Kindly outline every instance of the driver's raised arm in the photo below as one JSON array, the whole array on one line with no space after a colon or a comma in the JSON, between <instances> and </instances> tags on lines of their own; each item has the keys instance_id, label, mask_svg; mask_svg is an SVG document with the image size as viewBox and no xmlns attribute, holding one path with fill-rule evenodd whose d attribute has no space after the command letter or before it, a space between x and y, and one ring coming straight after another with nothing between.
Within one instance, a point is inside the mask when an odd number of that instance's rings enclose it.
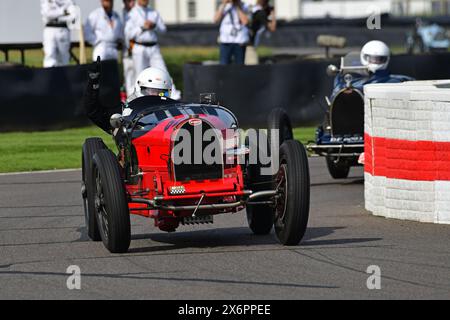
<instances>
[{"instance_id":1,"label":"driver's raised arm","mask_svg":"<svg viewBox=\"0 0 450 320\"><path fill-rule=\"evenodd\" d=\"M100 61L98 60L89 68L88 75L88 81L87 86L84 93L83 101L83 105L84 111L91 121L103 130L109 134L111 134L112 129L110 123L110 118L112 114L117 113L121 113L121 106L111 109L106 107L102 105L99 98L100 84Z\"/></svg>"}]
</instances>

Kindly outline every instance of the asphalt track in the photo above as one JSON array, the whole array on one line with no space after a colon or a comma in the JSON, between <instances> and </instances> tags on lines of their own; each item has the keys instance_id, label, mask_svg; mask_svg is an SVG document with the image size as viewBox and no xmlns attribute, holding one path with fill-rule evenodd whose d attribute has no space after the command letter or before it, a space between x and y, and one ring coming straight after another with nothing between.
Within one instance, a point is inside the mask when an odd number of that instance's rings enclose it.
<instances>
[{"instance_id":1,"label":"asphalt track","mask_svg":"<svg viewBox=\"0 0 450 320\"><path fill-rule=\"evenodd\" d=\"M0 176L0 299L219 299L365 299L401 299L450 298L450 226L424 224L373 217L364 210L362 169L354 169L350 179L334 182L328 175L322 159L310 159L312 179L312 200L309 228L302 244L297 247L284 247L278 244L273 234L261 237L253 236L248 229L244 214L218 216L212 226L183 227L173 234L161 233L152 226L152 221L137 217L133 219L133 239L130 253L123 255L110 255L101 244L88 241L84 229L84 219L80 196L80 172L44 173ZM71 265L78 265L81 269L81 290L68 291L66 268ZM369 276L366 272L369 265L378 265L381 271L381 290L368 290L366 283Z\"/></svg>"}]
</instances>

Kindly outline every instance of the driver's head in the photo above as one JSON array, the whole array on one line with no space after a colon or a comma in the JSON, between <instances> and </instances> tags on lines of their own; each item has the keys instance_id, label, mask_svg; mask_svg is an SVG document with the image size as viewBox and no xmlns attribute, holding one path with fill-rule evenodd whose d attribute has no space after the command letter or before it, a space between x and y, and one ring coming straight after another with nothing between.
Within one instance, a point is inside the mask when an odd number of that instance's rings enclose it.
<instances>
[{"instance_id":1,"label":"driver's head","mask_svg":"<svg viewBox=\"0 0 450 320\"><path fill-rule=\"evenodd\" d=\"M362 65L367 66L369 70L374 73L377 71L387 69L390 59L390 50L388 46L384 42L375 40L369 42L365 44L361 51L361 61Z\"/></svg>"},{"instance_id":2,"label":"driver's head","mask_svg":"<svg viewBox=\"0 0 450 320\"><path fill-rule=\"evenodd\" d=\"M173 84L170 75L165 71L154 67L150 67L141 72L138 77L136 81L135 87L135 91L134 95L137 97L148 96L155 96L166 97L170 98Z\"/></svg>"}]
</instances>

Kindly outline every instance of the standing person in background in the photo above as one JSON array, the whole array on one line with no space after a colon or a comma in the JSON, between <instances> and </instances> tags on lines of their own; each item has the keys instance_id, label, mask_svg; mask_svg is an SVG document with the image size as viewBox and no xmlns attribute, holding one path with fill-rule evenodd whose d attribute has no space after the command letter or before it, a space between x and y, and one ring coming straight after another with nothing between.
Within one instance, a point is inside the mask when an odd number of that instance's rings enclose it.
<instances>
[{"instance_id":1,"label":"standing person in background","mask_svg":"<svg viewBox=\"0 0 450 320\"><path fill-rule=\"evenodd\" d=\"M220 46L220 63L223 65L231 64L234 58L234 63L240 65L244 64L245 60L246 45L249 43L249 31L247 26L249 22L247 15L248 13L248 7L240 0L223 0L217 11L215 17L215 23L220 23L220 34L219 38Z\"/></svg>"},{"instance_id":2,"label":"standing person in background","mask_svg":"<svg viewBox=\"0 0 450 320\"><path fill-rule=\"evenodd\" d=\"M124 40L124 35L123 30L124 28L119 15L113 10L113 0L100 0L101 7L93 11L89 16L86 22L84 30L86 41L94 47L93 54L93 62L99 57L103 60L119 60L119 47L122 47Z\"/></svg>"},{"instance_id":3,"label":"standing person in background","mask_svg":"<svg viewBox=\"0 0 450 320\"><path fill-rule=\"evenodd\" d=\"M139 74L148 67L154 67L167 72L167 68L160 51L158 40L157 32L165 32L167 29L159 13L149 6L149 0L137 0L137 5L130 11L128 20L125 29L126 39L134 43L132 53L135 70L135 74ZM172 92L172 98L178 101L181 97L181 93L174 86Z\"/></svg>"},{"instance_id":4,"label":"standing person in background","mask_svg":"<svg viewBox=\"0 0 450 320\"><path fill-rule=\"evenodd\" d=\"M132 42L126 41L123 54L123 59L124 79L127 96L129 96L133 93L134 89L134 82L136 77L134 65L132 57L132 52L133 46ZM135 5L135 0L123 0L124 7L123 10L123 21L124 27L129 19L129 14Z\"/></svg>"},{"instance_id":5,"label":"standing person in background","mask_svg":"<svg viewBox=\"0 0 450 320\"><path fill-rule=\"evenodd\" d=\"M45 26L43 36L44 61L43 64L45 68L61 66L69 65L70 57L71 36L67 24L68 20L71 18L70 9L74 6L74 2L71 0L41 0L41 12Z\"/></svg>"},{"instance_id":6,"label":"standing person in background","mask_svg":"<svg viewBox=\"0 0 450 320\"><path fill-rule=\"evenodd\" d=\"M270 0L258 0L256 5L252 9L252 13L250 31L250 42L247 48L246 59L246 65L255 65L259 63L259 58L256 49L259 46L262 36L267 30L271 32L275 32L277 27L276 15L274 7L270 6Z\"/></svg>"}]
</instances>

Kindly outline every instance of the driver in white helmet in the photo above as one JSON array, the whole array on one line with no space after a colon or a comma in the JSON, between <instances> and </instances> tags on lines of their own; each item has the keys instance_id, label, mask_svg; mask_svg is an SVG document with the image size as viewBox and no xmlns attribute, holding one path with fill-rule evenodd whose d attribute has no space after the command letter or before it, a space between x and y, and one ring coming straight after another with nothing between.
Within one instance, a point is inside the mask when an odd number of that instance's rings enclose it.
<instances>
[{"instance_id":1,"label":"driver in white helmet","mask_svg":"<svg viewBox=\"0 0 450 320\"><path fill-rule=\"evenodd\" d=\"M138 77L135 84L134 93L129 97L127 101L129 102L137 98L144 96L156 96L168 98L172 98L172 91L173 83L171 78L169 74L164 70L154 67L149 67L141 72Z\"/></svg>"},{"instance_id":2,"label":"driver in white helmet","mask_svg":"<svg viewBox=\"0 0 450 320\"><path fill-rule=\"evenodd\" d=\"M374 74L380 71L384 73L386 72L389 64L391 55L389 47L382 41L375 40L371 41L364 45L361 51L361 62L363 66L366 66L369 71Z\"/></svg>"},{"instance_id":3,"label":"driver in white helmet","mask_svg":"<svg viewBox=\"0 0 450 320\"><path fill-rule=\"evenodd\" d=\"M363 87L368 84L377 83L397 83L414 80L414 79L407 76L399 75L393 75L389 72L388 68L391 57L391 53L389 48L383 41L374 40L365 44L361 50L360 55L360 61L361 65L367 68L368 74L362 74L358 73L352 74L351 86L363 92ZM345 78L345 73L338 73L335 78L333 92L331 98L335 97L342 89L346 88L348 84Z\"/></svg>"},{"instance_id":4,"label":"driver in white helmet","mask_svg":"<svg viewBox=\"0 0 450 320\"><path fill-rule=\"evenodd\" d=\"M151 96L155 97L155 103L169 103L174 100L170 99L173 85L171 77L166 71L152 67L146 69L140 73L136 81L134 92L128 99L126 104L122 104L111 108L102 105L99 98L100 84L100 59L89 68L88 76L88 83L83 100L84 111L91 121L108 133L112 133L112 129L110 123L110 119L113 114L122 113L125 115L129 112L128 103L137 98L145 96Z\"/></svg>"}]
</instances>

